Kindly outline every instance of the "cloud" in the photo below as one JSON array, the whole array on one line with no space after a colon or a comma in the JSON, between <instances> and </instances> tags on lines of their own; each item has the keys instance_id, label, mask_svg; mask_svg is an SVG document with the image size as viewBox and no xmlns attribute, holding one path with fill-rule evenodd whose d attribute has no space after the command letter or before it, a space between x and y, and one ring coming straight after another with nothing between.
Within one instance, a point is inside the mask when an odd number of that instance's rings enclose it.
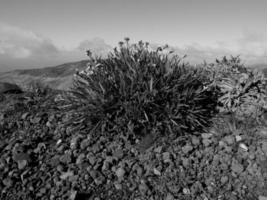
<instances>
[{"instance_id":1,"label":"cloud","mask_svg":"<svg viewBox=\"0 0 267 200\"><path fill-rule=\"evenodd\" d=\"M91 40L86 40L77 45L77 47L70 50L66 50L58 47L49 39L37 33L4 23L0 23L0 71L7 71L15 69L30 68L34 67L34 68L50 66L58 65L63 63L87 59L85 51L90 49L94 54L99 55L104 55L113 48L105 43L104 39L98 38L94 38Z\"/></svg>"},{"instance_id":2,"label":"cloud","mask_svg":"<svg viewBox=\"0 0 267 200\"><path fill-rule=\"evenodd\" d=\"M31 31L22 29L21 28L2 23L0 23L0 54L3 56L8 56L8 57L17 59L21 58L27 58L35 56L40 56L40 54L48 56L54 55L58 54L58 50L56 46L48 39Z\"/></svg>"},{"instance_id":3,"label":"cloud","mask_svg":"<svg viewBox=\"0 0 267 200\"><path fill-rule=\"evenodd\" d=\"M63 63L87 59L85 51L90 50L97 55L105 55L112 50L112 46L108 45L102 38L95 38L88 40L81 41L77 46L77 47L70 50L66 50L58 47L48 38L29 30L27 30L14 26L0 22L0 71L6 71L15 69L30 68L34 67L34 68L58 65ZM186 60L194 64L201 63L204 61L210 62L214 62L216 58L232 55L235 56L239 55L245 64L267 63L267 38L260 34L244 31L240 37L230 41L218 41L214 46L204 46L198 43L194 43L183 46L171 46L175 53L181 56L186 54L187 56ZM159 46L155 44L151 44L152 47Z\"/></svg>"},{"instance_id":4,"label":"cloud","mask_svg":"<svg viewBox=\"0 0 267 200\"><path fill-rule=\"evenodd\" d=\"M215 61L216 58L220 58L224 56L240 56L244 63L246 64L267 63L267 39L263 35L249 32L243 32L240 38L230 41L218 41L216 45L212 46L204 46L197 43L190 44L185 46L176 46L170 47L179 55L188 55L187 60L194 63L200 63L204 61L211 62Z\"/></svg>"},{"instance_id":5,"label":"cloud","mask_svg":"<svg viewBox=\"0 0 267 200\"><path fill-rule=\"evenodd\" d=\"M91 50L93 54L94 53L98 55L104 55L108 53L108 52L112 50L112 46L109 45L105 43L105 41L101 38L94 38L90 40L85 40L81 42L80 43L77 48L79 50L85 52L87 50Z\"/></svg>"}]
</instances>

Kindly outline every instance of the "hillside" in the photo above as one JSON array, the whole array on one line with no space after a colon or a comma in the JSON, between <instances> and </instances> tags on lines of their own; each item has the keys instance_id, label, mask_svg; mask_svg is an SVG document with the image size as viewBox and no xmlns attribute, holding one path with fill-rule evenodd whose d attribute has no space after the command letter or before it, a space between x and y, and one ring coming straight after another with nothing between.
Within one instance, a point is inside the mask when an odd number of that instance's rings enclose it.
<instances>
[{"instance_id":1,"label":"hillside","mask_svg":"<svg viewBox=\"0 0 267 200\"><path fill-rule=\"evenodd\" d=\"M83 60L78 62L66 63L61 65L50 67L46 67L39 69L35 68L37 69L16 70L12 71L3 73L0 73L0 80L6 82L15 83L23 87L34 81L40 81L47 85L48 85L55 89L63 89L63 90L67 89L71 86L73 74L75 73L76 69L81 70L85 68L88 61L87 60Z\"/></svg>"},{"instance_id":2,"label":"hillside","mask_svg":"<svg viewBox=\"0 0 267 200\"><path fill-rule=\"evenodd\" d=\"M85 69L87 64L88 60L83 60L81 61L73 62L69 63L65 63L61 65L48 67L31 69L17 70L12 71L8 72L0 73L0 80L4 82L16 83L16 84L21 86L22 88L26 86L30 83L34 81L40 81L46 85L50 86L54 89L66 90L67 89L72 85L72 81L73 75L77 68L77 70L81 70ZM256 64L258 65L253 65L249 67L256 68L262 70L266 78L267 76L267 65L265 64Z\"/></svg>"}]
</instances>

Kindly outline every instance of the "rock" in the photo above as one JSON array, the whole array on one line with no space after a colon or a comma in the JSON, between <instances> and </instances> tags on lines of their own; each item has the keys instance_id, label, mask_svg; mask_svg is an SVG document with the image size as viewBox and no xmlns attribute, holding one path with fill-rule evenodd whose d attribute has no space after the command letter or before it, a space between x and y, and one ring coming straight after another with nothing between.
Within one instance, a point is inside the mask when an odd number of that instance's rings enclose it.
<instances>
[{"instance_id":1,"label":"rock","mask_svg":"<svg viewBox=\"0 0 267 200\"><path fill-rule=\"evenodd\" d=\"M87 156L87 160L88 159L90 164L93 165L95 164L97 160L96 157L90 154L88 154Z\"/></svg>"},{"instance_id":2,"label":"rock","mask_svg":"<svg viewBox=\"0 0 267 200\"><path fill-rule=\"evenodd\" d=\"M99 143L97 143L93 145L92 148L93 153L95 153L95 154L99 152L101 149L101 147Z\"/></svg>"},{"instance_id":3,"label":"rock","mask_svg":"<svg viewBox=\"0 0 267 200\"><path fill-rule=\"evenodd\" d=\"M100 185L104 183L105 181L105 177L101 174L99 173L97 178L95 180L94 178L94 183L95 181L96 185Z\"/></svg>"},{"instance_id":4,"label":"rock","mask_svg":"<svg viewBox=\"0 0 267 200\"><path fill-rule=\"evenodd\" d=\"M114 157L118 160L122 158L123 158L123 156L124 154L122 149L119 149L113 152L113 157Z\"/></svg>"},{"instance_id":5,"label":"rock","mask_svg":"<svg viewBox=\"0 0 267 200\"><path fill-rule=\"evenodd\" d=\"M81 136L79 135L77 136L76 136L71 139L70 146L71 149L76 149L78 145L78 142Z\"/></svg>"},{"instance_id":6,"label":"rock","mask_svg":"<svg viewBox=\"0 0 267 200\"><path fill-rule=\"evenodd\" d=\"M263 142L262 145L262 150L267 157L267 142Z\"/></svg>"},{"instance_id":7,"label":"rock","mask_svg":"<svg viewBox=\"0 0 267 200\"><path fill-rule=\"evenodd\" d=\"M258 133L256 134L264 138L267 138L267 127L266 127L264 128L263 128L255 133Z\"/></svg>"},{"instance_id":8,"label":"rock","mask_svg":"<svg viewBox=\"0 0 267 200\"><path fill-rule=\"evenodd\" d=\"M248 151L248 147L243 143L240 143L239 146L243 151Z\"/></svg>"},{"instance_id":9,"label":"rock","mask_svg":"<svg viewBox=\"0 0 267 200\"><path fill-rule=\"evenodd\" d=\"M52 157L49 162L51 166L55 167L59 165L60 161L60 156L58 155L56 155Z\"/></svg>"},{"instance_id":10,"label":"rock","mask_svg":"<svg viewBox=\"0 0 267 200\"><path fill-rule=\"evenodd\" d=\"M66 153L60 157L60 161L63 163L67 164L71 163L72 159L72 157L71 152L68 152Z\"/></svg>"},{"instance_id":11,"label":"rock","mask_svg":"<svg viewBox=\"0 0 267 200\"><path fill-rule=\"evenodd\" d=\"M141 194L144 195L146 194L148 190L148 186L146 185L144 181L141 181L141 184L139 184L138 188Z\"/></svg>"},{"instance_id":12,"label":"rock","mask_svg":"<svg viewBox=\"0 0 267 200\"><path fill-rule=\"evenodd\" d=\"M183 153L187 154L193 150L193 147L190 145L188 144L183 147L182 148Z\"/></svg>"},{"instance_id":13,"label":"rock","mask_svg":"<svg viewBox=\"0 0 267 200\"><path fill-rule=\"evenodd\" d=\"M125 170L121 167L122 168L118 168L116 171L116 176L117 176L119 181L122 181L125 174Z\"/></svg>"},{"instance_id":14,"label":"rock","mask_svg":"<svg viewBox=\"0 0 267 200\"><path fill-rule=\"evenodd\" d=\"M189 159L185 158L182 158L182 163L185 168L187 168L189 164Z\"/></svg>"},{"instance_id":15,"label":"rock","mask_svg":"<svg viewBox=\"0 0 267 200\"><path fill-rule=\"evenodd\" d=\"M202 133L201 136L203 139L210 139L212 136L212 134L210 133Z\"/></svg>"},{"instance_id":16,"label":"rock","mask_svg":"<svg viewBox=\"0 0 267 200\"><path fill-rule=\"evenodd\" d=\"M83 150L85 150L90 144L90 140L86 138L87 139L82 140L80 144L80 148Z\"/></svg>"},{"instance_id":17,"label":"rock","mask_svg":"<svg viewBox=\"0 0 267 200\"><path fill-rule=\"evenodd\" d=\"M161 173L158 169L154 168L153 171L155 175L160 176L161 174Z\"/></svg>"},{"instance_id":18,"label":"rock","mask_svg":"<svg viewBox=\"0 0 267 200\"><path fill-rule=\"evenodd\" d=\"M156 153L161 153L162 151L162 146L160 146L154 149L155 154Z\"/></svg>"},{"instance_id":19,"label":"rock","mask_svg":"<svg viewBox=\"0 0 267 200\"><path fill-rule=\"evenodd\" d=\"M190 193L190 190L187 188L183 188L183 193L187 195L191 194Z\"/></svg>"},{"instance_id":20,"label":"rock","mask_svg":"<svg viewBox=\"0 0 267 200\"><path fill-rule=\"evenodd\" d=\"M28 161L27 163L27 160L19 160L18 162L17 160L18 166L18 167L20 170L24 169L27 165Z\"/></svg>"},{"instance_id":21,"label":"rock","mask_svg":"<svg viewBox=\"0 0 267 200\"><path fill-rule=\"evenodd\" d=\"M242 137L240 135L236 135L238 136L235 136L236 142L238 142L242 140Z\"/></svg>"},{"instance_id":22,"label":"rock","mask_svg":"<svg viewBox=\"0 0 267 200\"><path fill-rule=\"evenodd\" d=\"M200 143L200 141L198 137L194 136L192 138L192 144L196 146L198 146Z\"/></svg>"},{"instance_id":23,"label":"rock","mask_svg":"<svg viewBox=\"0 0 267 200\"><path fill-rule=\"evenodd\" d=\"M174 200L174 196L170 193L168 193L165 199L166 200Z\"/></svg>"},{"instance_id":24,"label":"rock","mask_svg":"<svg viewBox=\"0 0 267 200\"><path fill-rule=\"evenodd\" d=\"M74 176L74 175L73 171L67 171L69 172L61 173L63 174L59 177L64 180L72 176Z\"/></svg>"},{"instance_id":25,"label":"rock","mask_svg":"<svg viewBox=\"0 0 267 200\"><path fill-rule=\"evenodd\" d=\"M267 200L267 197L265 196L259 196L259 200Z\"/></svg>"},{"instance_id":26,"label":"rock","mask_svg":"<svg viewBox=\"0 0 267 200\"><path fill-rule=\"evenodd\" d=\"M225 184L228 180L228 177L226 176L222 176L221 179L221 184Z\"/></svg>"},{"instance_id":27,"label":"rock","mask_svg":"<svg viewBox=\"0 0 267 200\"><path fill-rule=\"evenodd\" d=\"M90 172L89 173L92 178L95 179L97 178L98 174L96 170L90 170Z\"/></svg>"},{"instance_id":28,"label":"rock","mask_svg":"<svg viewBox=\"0 0 267 200\"><path fill-rule=\"evenodd\" d=\"M57 145L61 144L62 143L62 139L59 139L56 144Z\"/></svg>"},{"instance_id":29,"label":"rock","mask_svg":"<svg viewBox=\"0 0 267 200\"><path fill-rule=\"evenodd\" d=\"M76 189L75 191L71 191L71 194L69 199L72 200L76 200L77 193Z\"/></svg>"},{"instance_id":30,"label":"rock","mask_svg":"<svg viewBox=\"0 0 267 200\"><path fill-rule=\"evenodd\" d=\"M115 181L114 185L117 190L121 190L122 189L122 185L120 183L116 182Z\"/></svg>"},{"instance_id":31,"label":"rock","mask_svg":"<svg viewBox=\"0 0 267 200\"><path fill-rule=\"evenodd\" d=\"M11 178L7 178L3 179L2 183L7 187L9 188L10 187L13 185L13 180L12 182Z\"/></svg>"},{"instance_id":32,"label":"rock","mask_svg":"<svg viewBox=\"0 0 267 200\"><path fill-rule=\"evenodd\" d=\"M82 163L85 157L85 154L81 153L83 154L80 154L76 160L76 164L79 165Z\"/></svg>"},{"instance_id":33,"label":"rock","mask_svg":"<svg viewBox=\"0 0 267 200\"><path fill-rule=\"evenodd\" d=\"M27 113L22 114L21 119L24 120L28 117L30 113L29 112L25 112Z\"/></svg>"},{"instance_id":34,"label":"rock","mask_svg":"<svg viewBox=\"0 0 267 200\"><path fill-rule=\"evenodd\" d=\"M206 139L206 138L202 140L202 144L203 143L205 147L207 147L213 142L209 139Z\"/></svg>"},{"instance_id":35,"label":"rock","mask_svg":"<svg viewBox=\"0 0 267 200\"><path fill-rule=\"evenodd\" d=\"M230 135L228 136L227 136L224 138L225 142L229 145L231 145L235 143L235 139L234 136Z\"/></svg>"},{"instance_id":36,"label":"rock","mask_svg":"<svg viewBox=\"0 0 267 200\"><path fill-rule=\"evenodd\" d=\"M169 152L165 152L162 154L163 158L163 162L166 163L171 162L170 155L170 153Z\"/></svg>"},{"instance_id":37,"label":"rock","mask_svg":"<svg viewBox=\"0 0 267 200\"><path fill-rule=\"evenodd\" d=\"M239 162L235 159L232 160L231 170L236 173L238 174L242 173L244 169L243 166L239 163L237 163Z\"/></svg>"}]
</instances>

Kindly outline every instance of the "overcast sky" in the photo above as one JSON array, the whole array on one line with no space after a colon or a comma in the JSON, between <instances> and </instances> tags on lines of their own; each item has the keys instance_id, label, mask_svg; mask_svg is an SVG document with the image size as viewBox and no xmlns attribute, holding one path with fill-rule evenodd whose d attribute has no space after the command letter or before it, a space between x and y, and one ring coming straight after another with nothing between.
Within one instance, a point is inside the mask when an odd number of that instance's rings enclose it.
<instances>
[{"instance_id":1,"label":"overcast sky","mask_svg":"<svg viewBox=\"0 0 267 200\"><path fill-rule=\"evenodd\" d=\"M267 63L267 0L261 0L144 0L0 0L0 72L16 68L42 67L86 58L84 51L87 47L95 48L97 52L103 53L106 49L110 49L126 36L130 37L133 42L141 40L159 44L167 43L175 48L178 53L185 53L195 61L208 60L227 54L239 55L248 63Z\"/></svg>"}]
</instances>

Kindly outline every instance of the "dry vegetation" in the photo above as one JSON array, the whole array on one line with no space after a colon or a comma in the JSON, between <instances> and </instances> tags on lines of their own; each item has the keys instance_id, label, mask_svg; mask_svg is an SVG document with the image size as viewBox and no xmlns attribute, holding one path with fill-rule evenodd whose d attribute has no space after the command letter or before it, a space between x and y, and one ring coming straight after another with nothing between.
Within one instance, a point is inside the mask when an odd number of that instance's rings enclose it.
<instances>
[{"instance_id":1,"label":"dry vegetation","mask_svg":"<svg viewBox=\"0 0 267 200\"><path fill-rule=\"evenodd\" d=\"M262 74L244 67L238 57L224 58L212 64L205 64L197 68L183 62L182 58L170 53L163 53L164 48L150 51L148 43L130 44L128 38L106 58L93 57L88 51L90 58L87 69L76 73L72 90L66 92L58 91L36 84L23 94L1 94L0 103L0 199L70 199L74 200L91 199L162 199L166 200L183 199L215 200L232 199L263 199L267 194L267 170L266 84Z\"/></svg>"}]
</instances>

